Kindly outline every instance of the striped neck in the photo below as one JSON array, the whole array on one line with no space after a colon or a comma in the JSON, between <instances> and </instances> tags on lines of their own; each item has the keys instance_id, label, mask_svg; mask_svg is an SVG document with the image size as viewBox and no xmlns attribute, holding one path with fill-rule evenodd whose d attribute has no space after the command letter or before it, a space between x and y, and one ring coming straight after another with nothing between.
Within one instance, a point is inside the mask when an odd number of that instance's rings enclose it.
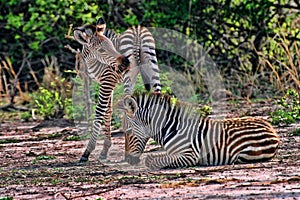
<instances>
[{"instance_id":1,"label":"striped neck","mask_svg":"<svg viewBox=\"0 0 300 200\"><path fill-rule=\"evenodd\" d=\"M196 108L190 106L186 104L179 102L175 102L170 96L157 94L150 94L148 95L140 95L135 97L138 105L137 115L146 126L148 130L146 131L147 137L151 137L161 145L163 145L171 138L178 133L178 130L182 128L182 124L187 123L185 122L195 123L199 122L201 119L200 115L197 113Z\"/></svg>"}]
</instances>

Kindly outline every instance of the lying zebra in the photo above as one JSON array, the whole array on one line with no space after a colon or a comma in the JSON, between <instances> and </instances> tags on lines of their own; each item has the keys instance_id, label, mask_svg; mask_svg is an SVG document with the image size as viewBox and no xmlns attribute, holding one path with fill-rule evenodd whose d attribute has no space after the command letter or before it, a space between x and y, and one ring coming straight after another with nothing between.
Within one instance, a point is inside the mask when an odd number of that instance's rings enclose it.
<instances>
[{"instance_id":1,"label":"lying zebra","mask_svg":"<svg viewBox=\"0 0 300 200\"><path fill-rule=\"evenodd\" d=\"M125 135L125 159L131 164L135 164L139 162L139 158L143 152L148 139L152 138L164 148L165 152L154 153L147 156L145 162L146 166L152 169L167 168L175 168L199 165L223 165L237 163L242 163L266 161L274 157L279 144L279 138L277 134L270 124L262 119L250 117L215 120L200 117L195 108L186 105L180 102L174 103L170 97L157 94L145 94L143 95L126 96L123 101L119 103L120 108L124 110L127 119L132 128L132 132Z\"/></svg>"}]
</instances>

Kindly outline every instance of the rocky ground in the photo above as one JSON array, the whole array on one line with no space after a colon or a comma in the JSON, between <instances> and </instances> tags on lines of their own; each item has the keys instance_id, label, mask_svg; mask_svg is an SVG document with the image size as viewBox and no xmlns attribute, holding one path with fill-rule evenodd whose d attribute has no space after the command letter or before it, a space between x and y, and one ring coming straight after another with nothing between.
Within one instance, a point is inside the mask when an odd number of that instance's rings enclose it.
<instances>
[{"instance_id":1,"label":"rocky ground","mask_svg":"<svg viewBox=\"0 0 300 200\"><path fill-rule=\"evenodd\" d=\"M195 167L185 169L150 171L142 165L136 166L131 166L123 162L124 139L121 133L113 136L113 146L110 152L109 161L97 161L97 155L100 151L101 143L100 139L98 147L91 156L89 162L82 164L78 163L80 156L83 152L87 141L82 135L78 135L78 128L63 120L56 120L48 122L22 122L18 120L2 119L0 130L0 199L138 199L300 199L300 134L292 134L293 130L300 127L300 123L282 127L276 127L281 139L280 147L277 155L272 161L263 163L210 167ZM249 105L244 109L235 109L246 114L267 118L269 106L260 104L255 106ZM155 146L148 145L148 152ZM234 111L229 115L236 116Z\"/></svg>"}]
</instances>

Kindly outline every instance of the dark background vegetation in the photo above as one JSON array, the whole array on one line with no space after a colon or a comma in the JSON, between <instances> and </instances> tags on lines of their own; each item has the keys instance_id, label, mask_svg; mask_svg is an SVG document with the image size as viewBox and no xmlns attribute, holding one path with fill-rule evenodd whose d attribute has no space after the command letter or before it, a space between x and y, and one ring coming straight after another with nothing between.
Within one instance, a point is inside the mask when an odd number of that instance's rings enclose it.
<instances>
[{"instance_id":1,"label":"dark background vegetation","mask_svg":"<svg viewBox=\"0 0 300 200\"><path fill-rule=\"evenodd\" d=\"M226 88L236 96L257 97L272 97L284 95L287 89L293 89L298 92L300 88L299 76L300 72L300 4L298 0L218 0L200 1L194 0L184 1L174 0L176 1L162 0L136 1L128 0L89 1L31 0L0 0L0 52L1 56L0 81L0 93L5 102L13 104L19 101L23 103L30 103L34 98L36 103L39 101L40 96L51 96L46 101L60 101L69 100L72 86L71 78L75 76L75 55L63 46L70 44L75 50L81 47L74 41L65 37L71 24L78 26L89 23L95 23L98 17L104 17L109 28L121 32L134 25L140 24L149 27L160 27L175 30L187 35L201 44L216 63L221 74L224 78ZM159 63L168 58L173 67L184 72L185 61L178 57L167 52L157 50ZM58 104L58 110L63 109L68 105ZM205 89L197 88L198 93L205 92ZM39 97L30 94L39 91ZM59 111L51 115L59 116Z\"/></svg>"}]
</instances>

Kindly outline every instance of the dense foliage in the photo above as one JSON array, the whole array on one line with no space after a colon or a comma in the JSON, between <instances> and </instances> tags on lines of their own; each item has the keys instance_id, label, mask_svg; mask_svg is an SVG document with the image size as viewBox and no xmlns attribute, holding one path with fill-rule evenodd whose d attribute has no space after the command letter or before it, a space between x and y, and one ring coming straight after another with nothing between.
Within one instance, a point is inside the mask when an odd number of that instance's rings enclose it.
<instances>
[{"instance_id":1,"label":"dense foliage","mask_svg":"<svg viewBox=\"0 0 300 200\"><path fill-rule=\"evenodd\" d=\"M15 0L0 0L0 24L1 28L0 37L0 52L2 61L0 73L8 77L6 81L18 79L21 83L22 90L38 89L31 86L27 88L26 83L39 86L43 79L44 69L53 61L45 62L45 58L55 58L55 65L63 72L62 77L70 78L70 73L63 73L67 70L74 70L75 60L73 53L63 47L69 43L74 49L81 48L77 43L65 37L71 24L78 26L88 23L94 23L98 17L103 16L108 23L108 27L120 32L131 26L139 24L149 27L162 27L178 31L192 38L202 45L217 64L226 84L226 88L238 95L242 95L244 87L250 85L258 89L260 93L272 94L283 91L287 85L297 90L300 89L299 75L300 71L299 51L300 37L300 4L298 0L217 0L201 1L197 0L181 1L177 0L173 1L166 0L158 1L149 0L143 1L129 1L121 0L101 1L91 0L87 1L39 0L34 1L28 0L23 1ZM185 71L188 64L181 58L168 52L158 50L158 56L159 62L165 62L177 70ZM7 87L5 87L3 78L0 85L1 94L6 93ZM10 62L12 69L4 66L4 62ZM204 91L202 84L196 88L199 92Z\"/></svg>"}]
</instances>

